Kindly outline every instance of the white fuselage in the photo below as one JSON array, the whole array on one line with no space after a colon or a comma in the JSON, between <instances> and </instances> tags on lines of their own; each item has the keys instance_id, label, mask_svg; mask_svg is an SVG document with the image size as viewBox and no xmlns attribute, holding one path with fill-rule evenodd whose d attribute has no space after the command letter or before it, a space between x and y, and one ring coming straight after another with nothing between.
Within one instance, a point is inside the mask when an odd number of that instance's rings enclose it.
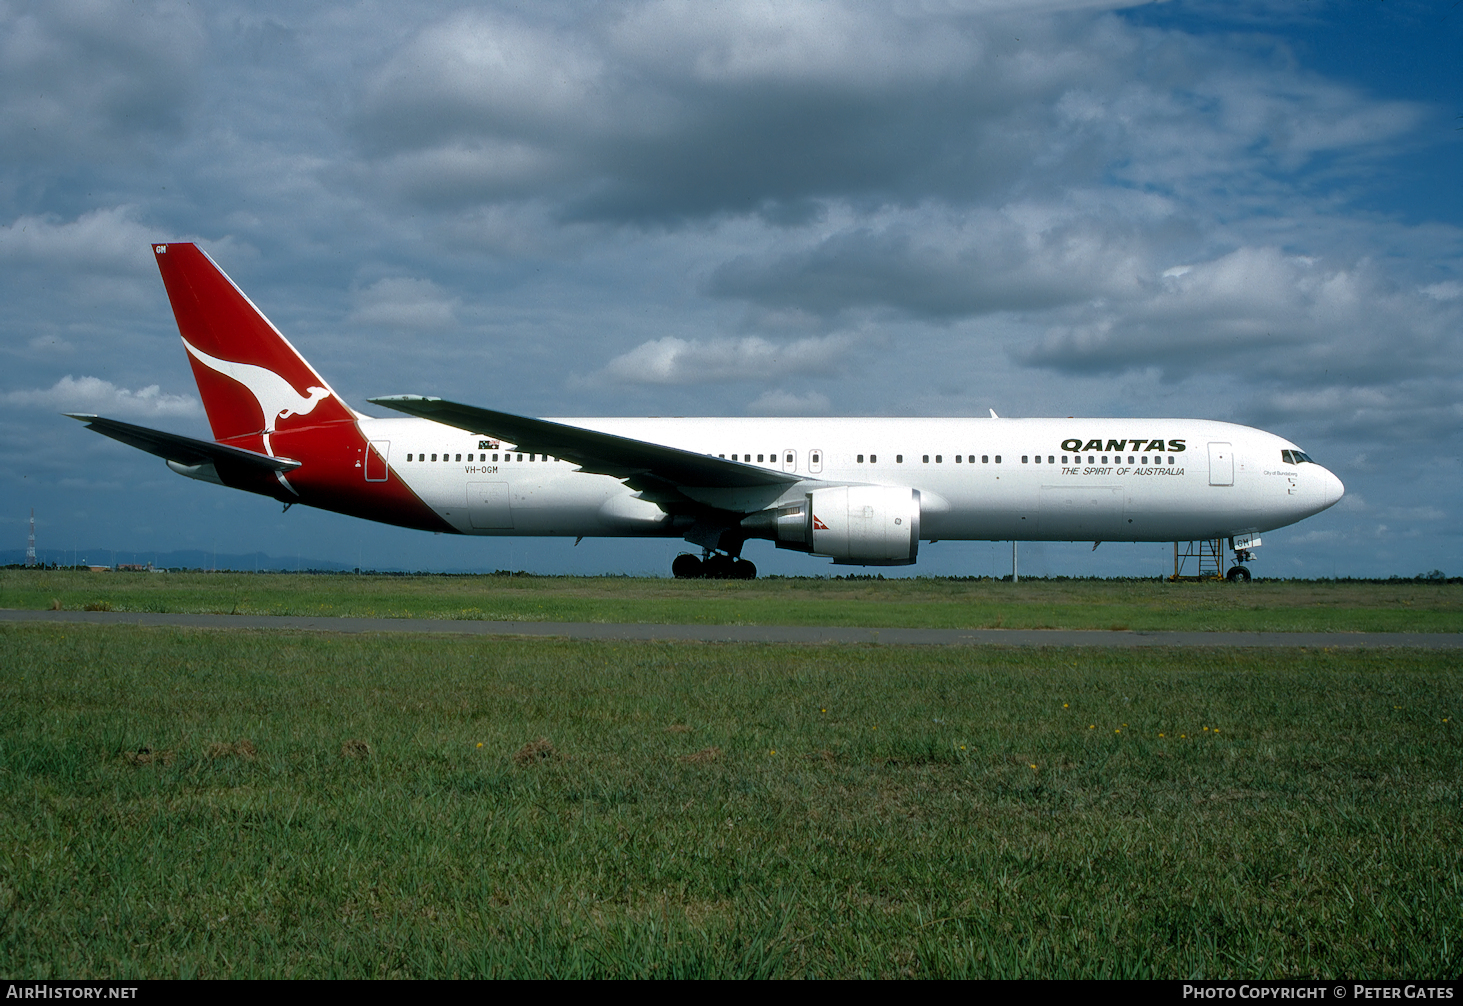
<instances>
[{"instance_id":1,"label":"white fuselage","mask_svg":"<svg viewBox=\"0 0 1463 1006\"><path fill-rule=\"evenodd\" d=\"M793 500L822 484L901 486L919 490L922 540L1185 541L1264 531L1291 524L1335 504L1344 490L1339 479L1320 465L1282 459L1297 446L1268 432L1227 423L1186 419L568 418L556 422L799 475L808 481L761 491L710 490L700 502L747 512ZM662 510L614 477L580 472L573 463L515 451L510 445L422 419L361 419L361 429L389 463L390 471L449 524L465 534L537 536L680 536Z\"/></svg>"}]
</instances>

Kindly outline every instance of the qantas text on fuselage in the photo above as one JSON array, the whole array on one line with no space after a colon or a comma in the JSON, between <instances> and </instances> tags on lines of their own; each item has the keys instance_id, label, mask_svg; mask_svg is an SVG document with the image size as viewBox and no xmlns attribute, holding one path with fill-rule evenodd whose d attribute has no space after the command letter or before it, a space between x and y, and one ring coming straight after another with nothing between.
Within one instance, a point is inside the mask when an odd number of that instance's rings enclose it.
<instances>
[{"instance_id":1,"label":"qantas text on fuselage","mask_svg":"<svg viewBox=\"0 0 1463 1006\"><path fill-rule=\"evenodd\" d=\"M677 575L751 575L751 564L740 558L745 542L758 539L848 565L881 566L915 563L922 540L1186 541L1237 537L1252 548L1261 532L1297 522L1334 504L1344 492L1339 480L1284 437L1238 425L1205 420L821 418L532 418L416 394L371 399L406 416L374 419L350 407L202 250L189 243L155 244L154 251L212 430L212 440L183 437L96 416L76 416L97 431L161 457L179 474L274 498L420 530L467 535L682 537L702 552L677 559Z\"/></svg>"}]
</instances>

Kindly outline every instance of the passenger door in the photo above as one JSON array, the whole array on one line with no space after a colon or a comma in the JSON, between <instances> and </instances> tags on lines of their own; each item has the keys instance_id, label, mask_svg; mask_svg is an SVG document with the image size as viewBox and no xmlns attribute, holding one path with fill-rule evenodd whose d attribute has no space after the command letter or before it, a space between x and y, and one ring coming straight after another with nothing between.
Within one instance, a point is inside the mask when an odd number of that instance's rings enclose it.
<instances>
[{"instance_id":1,"label":"passenger door","mask_svg":"<svg viewBox=\"0 0 1463 1006\"><path fill-rule=\"evenodd\" d=\"M1232 486L1234 482L1234 465L1232 445L1228 443L1218 442L1212 442L1208 444L1209 457L1209 485L1214 486Z\"/></svg>"}]
</instances>

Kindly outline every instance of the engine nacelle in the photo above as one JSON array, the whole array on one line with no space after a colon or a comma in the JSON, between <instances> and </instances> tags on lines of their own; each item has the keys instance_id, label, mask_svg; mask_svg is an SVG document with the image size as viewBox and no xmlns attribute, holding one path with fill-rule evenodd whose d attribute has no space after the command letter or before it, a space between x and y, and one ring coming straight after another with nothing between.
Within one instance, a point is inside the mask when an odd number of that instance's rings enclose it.
<instances>
[{"instance_id":1,"label":"engine nacelle","mask_svg":"<svg viewBox=\"0 0 1463 1006\"><path fill-rule=\"evenodd\" d=\"M837 564L866 565L906 565L916 562L920 533L920 500L918 491L907 487L849 486L816 490L807 494L808 537L812 554L833 558Z\"/></svg>"}]
</instances>

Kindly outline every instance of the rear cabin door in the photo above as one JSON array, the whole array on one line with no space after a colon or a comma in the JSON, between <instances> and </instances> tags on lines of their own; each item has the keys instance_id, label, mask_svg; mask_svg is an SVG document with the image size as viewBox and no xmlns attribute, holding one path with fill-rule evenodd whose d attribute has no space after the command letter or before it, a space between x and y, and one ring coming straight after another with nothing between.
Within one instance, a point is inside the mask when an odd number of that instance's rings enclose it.
<instances>
[{"instance_id":1,"label":"rear cabin door","mask_svg":"<svg viewBox=\"0 0 1463 1006\"><path fill-rule=\"evenodd\" d=\"M370 441L366 454L364 477L367 482L383 482L388 480L388 462L390 445L389 441Z\"/></svg>"}]
</instances>

